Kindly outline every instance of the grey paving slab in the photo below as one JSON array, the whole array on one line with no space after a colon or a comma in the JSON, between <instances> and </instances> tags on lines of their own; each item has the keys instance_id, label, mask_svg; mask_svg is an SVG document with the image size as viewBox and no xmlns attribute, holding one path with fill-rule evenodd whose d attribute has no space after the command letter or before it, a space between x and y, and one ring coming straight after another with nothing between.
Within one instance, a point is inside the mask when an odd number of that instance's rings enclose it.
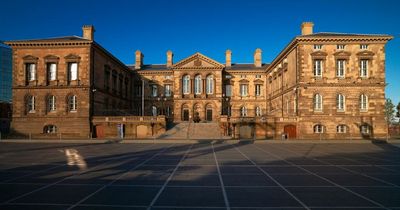
<instances>
[{"instance_id":1,"label":"grey paving slab","mask_svg":"<svg viewBox=\"0 0 400 210\"><path fill-rule=\"evenodd\" d=\"M36 203L41 204L39 203L54 204L67 204L71 205L77 202L86 196L95 191L100 187L98 186L84 186L62 185L54 185L49 187L35 192L31 194L29 194L11 202L12 203Z\"/></svg>"},{"instance_id":2,"label":"grey paving slab","mask_svg":"<svg viewBox=\"0 0 400 210\"><path fill-rule=\"evenodd\" d=\"M192 207L225 207L222 191L220 187L209 187L205 188L201 187L187 187L183 188L175 187L167 187L162 193L157 201L156 200L155 206L169 206Z\"/></svg>"},{"instance_id":3,"label":"grey paving slab","mask_svg":"<svg viewBox=\"0 0 400 210\"><path fill-rule=\"evenodd\" d=\"M300 203L293 198L286 192L278 187L266 187L258 188L238 187L232 188L234 187L226 187L227 194L232 207L302 207Z\"/></svg>"},{"instance_id":4,"label":"grey paving slab","mask_svg":"<svg viewBox=\"0 0 400 210\"><path fill-rule=\"evenodd\" d=\"M226 175L222 175L222 176L225 186L277 186L277 184L268 177L264 175L240 175L224 174Z\"/></svg>"},{"instance_id":5,"label":"grey paving slab","mask_svg":"<svg viewBox=\"0 0 400 210\"><path fill-rule=\"evenodd\" d=\"M372 200L380 203L385 206L390 208L395 207L400 208L400 188L388 187L352 187L350 189Z\"/></svg>"},{"instance_id":6,"label":"grey paving slab","mask_svg":"<svg viewBox=\"0 0 400 210\"><path fill-rule=\"evenodd\" d=\"M92 204L109 205L130 205L145 206L149 205L153 198L157 193L160 187L153 187L131 186L108 186L95 194L82 203L88 205Z\"/></svg>"},{"instance_id":7,"label":"grey paving slab","mask_svg":"<svg viewBox=\"0 0 400 210\"><path fill-rule=\"evenodd\" d=\"M310 209L386 209L399 209L400 149L391 145L357 144L230 144L220 143L212 145L208 143L195 144L85 144L23 144L3 143L0 148L0 182L8 181L9 183L0 183L0 209L66 209L72 206L76 209L147 209L150 202L154 200L153 209L226 209L227 204L233 209L308 209L300 203L304 203ZM77 165L67 165L67 158L62 151L66 149L76 149L86 164L86 170ZM91 194L83 203L76 203ZM13 203L3 203L10 199Z\"/></svg>"},{"instance_id":8,"label":"grey paving slab","mask_svg":"<svg viewBox=\"0 0 400 210\"><path fill-rule=\"evenodd\" d=\"M288 187L287 189L297 197L309 207L340 207L344 208L357 207L379 207L379 206L352 193L337 187Z\"/></svg>"}]
</instances>

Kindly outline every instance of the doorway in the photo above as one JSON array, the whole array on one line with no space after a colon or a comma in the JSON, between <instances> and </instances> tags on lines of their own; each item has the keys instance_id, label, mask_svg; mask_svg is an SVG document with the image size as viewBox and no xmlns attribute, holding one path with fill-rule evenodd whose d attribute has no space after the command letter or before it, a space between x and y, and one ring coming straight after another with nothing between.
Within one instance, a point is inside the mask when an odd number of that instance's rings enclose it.
<instances>
[{"instance_id":1,"label":"doorway","mask_svg":"<svg viewBox=\"0 0 400 210\"><path fill-rule=\"evenodd\" d=\"M295 139L296 137L296 126L294 125L285 125L284 128L284 134L285 132L288 136L286 137L289 139Z\"/></svg>"},{"instance_id":2,"label":"doorway","mask_svg":"<svg viewBox=\"0 0 400 210\"><path fill-rule=\"evenodd\" d=\"M183 121L189 121L189 110L188 109L184 109L183 112Z\"/></svg>"},{"instance_id":3,"label":"doorway","mask_svg":"<svg viewBox=\"0 0 400 210\"><path fill-rule=\"evenodd\" d=\"M212 121L212 116L213 112L212 114L212 109L207 109L206 112L206 120L208 121Z\"/></svg>"}]
</instances>

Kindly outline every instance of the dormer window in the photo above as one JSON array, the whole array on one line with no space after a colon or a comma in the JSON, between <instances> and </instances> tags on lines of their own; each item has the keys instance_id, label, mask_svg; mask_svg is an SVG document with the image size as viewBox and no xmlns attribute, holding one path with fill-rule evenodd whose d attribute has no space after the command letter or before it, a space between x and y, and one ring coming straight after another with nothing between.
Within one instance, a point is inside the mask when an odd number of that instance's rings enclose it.
<instances>
[{"instance_id":1,"label":"dormer window","mask_svg":"<svg viewBox=\"0 0 400 210\"><path fill-rule=\"evenodd\" d=\"M360 47L361 50L367 50L368 49L368 45L366 44L361 44Z\"/></svg>"},{"instance_id":2,"label":"dormer window","mask_svg":"<svg viewBox=\"0 0 400 210\"><path fill-rule=\"evenodd\" d=\"M322 45L318 44L317 44L315 45L314 46L314 50L321 50L322 49Z\"/></svg>"},{"instance_id":3,"label":"dormer window","mask_svg":"<svg viewBox=\"0 0 400 210\"><path fill-rule=\"evenodd\" d=\"M345 45L341 44L338 44L337 47L338 50L344 50L345 49Z\"/></svg>"}]
</instances>

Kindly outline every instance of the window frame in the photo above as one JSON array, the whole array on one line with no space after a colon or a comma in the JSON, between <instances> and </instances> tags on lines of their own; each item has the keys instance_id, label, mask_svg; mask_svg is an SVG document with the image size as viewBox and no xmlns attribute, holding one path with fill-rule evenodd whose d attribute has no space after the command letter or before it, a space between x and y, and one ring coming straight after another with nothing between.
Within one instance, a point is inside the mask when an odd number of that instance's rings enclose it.
<instances>
[{"instance_id":1,"label":"window frame","mask_svg":"<svg viewBox=\"0 0 400 210\"><path fill-rule=\"evenodd\" d=\"M314 111L318 112L322 112L323 110L323 98L321 94L317 93L315 95L314 93L313 101L314 105L313 106Z\"/></svg>"},{"instance_id":2,"label":"window frame","mask_svg":"<svg viewBox=\"0 0 400 210\"><path fill-rule=\"evenodd\" d=\"M345 78L346 70L346 60L344 59L337 59L336 62L336 77L341 78Z\"/></svg>"},{"instance_id":3,"label":"window frame","mask_svg":"<svg viewBox=\"0 0 400 210\"><path fill-rule=\"evenodd\" d=\"M202 79L201 75L196 75L194 78L194 93L195 95L199 95L202 94Z\"/></svg>"},{"instance_id":4,"label":"window frame","mask_svg":"<svg viewBox=\"0 0 400 210\"><path fill-rule=\"evenodd\" d=\"M313 132L316 134L323 134L325 131L324 126L321 124L317 124L313 126Z\"/></svg>"},{"instance_id":5,"label":"window frame","mask_svg":"<svg viewBox=\"0 0 400 210\"><path fill-rule=\"evenodd\" d=\"M248 84L240 84L240 96L243 97L247 97L248 95Z\"/></svg>"},{"instance_id":6,"label":"window frame","mask_svg":"<svg viewBox=\"0 0 400 210\"><path fill-rule=\"evenodd\" d=\"M191 90L190 92L190 75L184 75L182 78L182 93L185 94L190 94Z\"/></svg>"},{"instance_id":7,"label":"window frame","mask_svg":"<svg viewBox=\"0 0 400 210\"><path fill-rule=\"evenodd\" d=\"M79 63L77 62L68 62L67 64L68 80L69 81L75 81L79 80ZM74 73L72 67L73 66L76 65L76 68Z\"/></svg>"},{"instance_id":8,"label":"window frame","mask_svg":"<svg viewBox=\"0 0 400 210\"><path fill-rule=\"evenodd\" d=\"M77 112L77 96L75 95L69 95L68 98L68 111L71 112Z\"/></svg>"},{"instance_id":9,"label":"window frame","mask_svg":"<svg viewBox=\"0 0 400 210\"><path fill-rule=\"evenodd\" d=\"M368 72L369 60L367 59L361 59L360 62L360 77L363 78L368 78Z\"/></svg>"},{"instance_id":10,"label":"window frame","mask_svg":"<svg viewBox=\"0 0 400 210\"><path fill-rule=\"evenodd\" d=\"M313 68L314 77L318 78L322 78L323 74L323 60L321 59L314 59L314 70Z\"/></svg>"},{"instance_id":11,"label":"window frame","mask_svg":"<svg viewBox=\"0 0 400 210\"><path fill-rule=\"evenodd\" d=\"M213 75L208 75L206 78L206 94L208 94L209 95L214 93L214 79Z\"/></svg>"},{"instance_id":12,"label":"window frame","mask_svg":"<svg viewBox=\"0 0 400 210\"><path fill-rule=\"evenodd\" d=\"M346 111L345 110L346 105L345 104L345 96L342 94L338 94L336 98L337 111L342 112Z\"/></svg>"}]
</instances>

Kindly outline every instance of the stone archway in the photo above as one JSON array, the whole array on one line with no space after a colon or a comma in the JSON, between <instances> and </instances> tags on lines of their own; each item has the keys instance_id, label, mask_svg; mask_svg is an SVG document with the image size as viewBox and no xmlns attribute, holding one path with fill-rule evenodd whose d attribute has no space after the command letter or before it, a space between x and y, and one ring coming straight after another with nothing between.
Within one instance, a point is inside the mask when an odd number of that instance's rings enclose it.
<instances>
[{"instance_id":1,"label":"stone archway","mask_svg":"<svg viewBox=\"0 0 400 210\"><path fill-rule=\"evenodd\" d=\"M182 111L181 109L182 113L182 119L180 120L185 121L189 121L190 119L190 114L189 107L185 104L186 105L182 105Z\"/></svg>"}]
</instances>

